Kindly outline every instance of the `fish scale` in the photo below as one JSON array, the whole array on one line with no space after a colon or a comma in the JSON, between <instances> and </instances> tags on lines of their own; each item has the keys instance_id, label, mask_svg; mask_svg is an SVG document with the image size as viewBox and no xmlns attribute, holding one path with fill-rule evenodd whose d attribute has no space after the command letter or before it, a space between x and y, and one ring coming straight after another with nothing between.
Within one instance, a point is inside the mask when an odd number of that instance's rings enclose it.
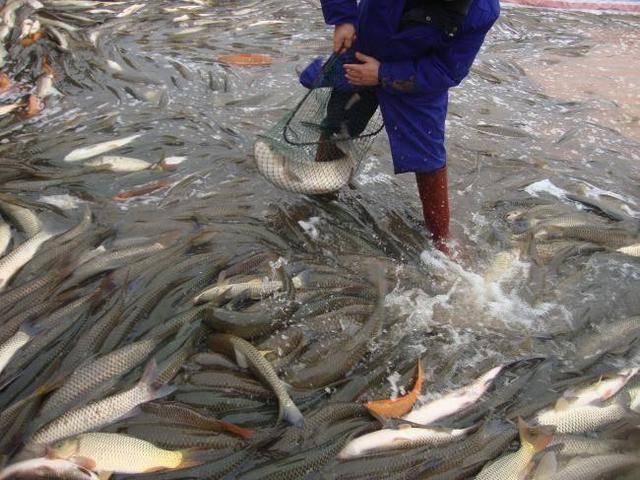
<instances>
[{"instance_id":1,"label":"fish scale","mask_svg":"<svg viewBox=\"0 0 640 480\"><path fill-rule=\"evenodd\" d=\"M127 433L132 436L146 440L164 448L193 448L216 449L231 449L236 450L245 447L245 442L239 438L221 433L212 434L198 430L191 430L187 429L183 426L159 425L135 425L127 427Z\"/></svg>"},{"instance_id":2,"label":"fish scale","mask_svg":"<svg viewBox=\"0 0 640 480\"><path fill-rule=\"evenodd\" d=\"M41 409L39 420L43 423L62 414L67 409L93 393L112 379L120 377L144 361L155 349L160 341L157 337L140 341L100 357L76 369L66 380L62 386L51 395Z\"/></svg>"},{"instance_id":3,"label":"fish scale","mask_svg":"<svg viewBox=\"0 0 640 480\"><path fill-rule=\"evenodd\" d=\"M576 459L569 465L553 475L553 480L596 480L606 478L618 478L613 476L629 470L640 468L640 458L635 454L610 454L608 455L596 455L589 458Z\"/></svg>"},{"instance_id":4,"label":"fish scale","mask_svg":"<svg viewBox=\"0 0 640 480\"><path fill-rule=\"evenodd\" d=\"M50 458L86 459L92 462L93 470L100 472L141 473L160 468L179 468L185 461L186 453L178 451L172 451L161 449L148 442L124 435L105 433L86 433L52 446L49 452Z\"/></svg>"},{"instance_id":5,"label":"fish scale","mask_svg":"<svg viewBox=\"0 0 640 480\"><path fill-rule=\"evenodd\" d=\"M167 395L173 392L173 387L158 388L153 385L157 380L157 371L155 362L151 362L138 384L130 389L84 406L69 410L62 415L43 427L32 436L28 442L41 445L49 444L58 440L88 431L97 430L118 420L128 415L141 404Z\"/></svg>"},{"instance_id":6,"label":"fish scale","mask_svg":"<svg viewBox=\"0 0 640 480\"><path fill-rule=\"evenodd\" d=\"M615 423L628 417L629 415L628 407L617 401L606 406L593 406L571 407L565 411L549 410L540 413L536 416L536 420L542 425L551 425L555 427L557 432L561 434L574 433L583 433L597 431Z\"/></svg>"},{"instance_id":7,"label":"fish scale","mask_svg":"<svg viewBox=\"0 0 640 480\"><path fill-rule=\"evenodd\" d=\"M44 242L51 238L52 234L44 231L40 231L29 239L17 247L8 254L0 259L0 291L4 289L10 281L13 276L34 256Z\"/></svg>"},{"instance_id":8,"label":"fish scale","mask_svg":"<svg viewBox=\"0 0 640 480\"><path fill-rule=\"evenodd\" d=\"M42 223L35 213L28 209L8 202L0 200L0 210L10 218L20 230L24 233L27 239L29 239L37 235L42 230Z\"/></svg>"}]
</instances>

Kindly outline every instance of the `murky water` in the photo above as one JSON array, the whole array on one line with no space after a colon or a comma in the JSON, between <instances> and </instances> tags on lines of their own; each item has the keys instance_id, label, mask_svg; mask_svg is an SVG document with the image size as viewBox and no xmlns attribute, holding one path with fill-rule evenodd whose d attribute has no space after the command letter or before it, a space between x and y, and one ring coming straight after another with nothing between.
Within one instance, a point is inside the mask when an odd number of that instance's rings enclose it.
<instances>
[{"instance_id":1,"label":"murky water","mask_svg":"<svg viewBox=\"0 0 640 480\"><path fill-rule=\"evenodd\" d=\"M173 231L191 240L191 252L208 251L235 261L253 253L270 252L285 259L294 272L311 268L367 283L367 265L373 257L385 265L391 283L384 331L351 375L359 376L381 364L387 366L360 398L385 398L399 387L409 389L415 358L422 358L430 373L425 396L467 383L489 368L515 359L542 356L560 359L548 378L550 383L565 381L581 335L640 313L640 261L609 247L575 252L560 259L553 251L549 261L533 261L519 222L512 222L519 205L495 202L534 197L553 206L541 219L592 211L566 195L582 195L628 217L625 221L637 239L640 211L640 109L637 17L506 8L467 80L452 92L447 126L454 242L459 254L455 263L428 247L412 175L393 177L387 140L381 135L356 180L356 189L343 191L337 200L308 198L279 191L258 176L251 154L254 137L280 118L302 95L294 68L328 51L330 34L317 7L307 2L245 1L149 2L131 16L117 17L132 2L102 4L91 13L78 9L75 18L49 14L79 28L71 33L61 29L70 42L66 52L47 39L13 53L6 70L12 79L30 85L40 75L45 57L53 70L57 94L47 98L44 111L30 119L9 115L0 118L1 190L26 202L42 202L37 211L48 228L58 232L79 222L82 205L89 205L96 225L109 229L110 240L134 237L157 239ZM73 149L135 134L144 135L115 153L156 163L171 157L185 157L175 169L120 173L96 171L62 160ZM162 293L148 314L133 329L134 335L188 308L193 292L180 284ZM332 345L357 331L358 322L341 318L341 331L308 330L309 345L302 362L330 355ZM272 405L252 410L222 412L225 419L263 430L276 420ZM243 52L266 53L275 59L272 66L249 68L226 66L215 61L222 54ZM590 362L591 374L638 362L638 350L632 347ZM256 339L266 350L291 349L286 340L313 319L302 318L267 339ZM146 275L125 293L130 304L159 283L154 276ZM240 461L240 470L274 460L261 452ZM330 400L321 392L313 401L305 399L305 415ZM5 407L36 386L24 385L22 393L1 397ZM124 193L151 185L158 188L122 201ZM182 258L159 258L168 272ZM612 225L612 220L591 212L591 222ZM189 375L183 371L175 382L188 391ZM259 275L273 275L267 263L261 265ZM4 93L3 104L16 99L17 93ZM15 283L29 279L28 266ZM197 367L193 359L185 365L188 373ZM319 466L330 479L332 467ZM312 302L311 294L303 294L303 302ZM88 250L100 243L82 245Z\"/></svg>"}]
</instances>

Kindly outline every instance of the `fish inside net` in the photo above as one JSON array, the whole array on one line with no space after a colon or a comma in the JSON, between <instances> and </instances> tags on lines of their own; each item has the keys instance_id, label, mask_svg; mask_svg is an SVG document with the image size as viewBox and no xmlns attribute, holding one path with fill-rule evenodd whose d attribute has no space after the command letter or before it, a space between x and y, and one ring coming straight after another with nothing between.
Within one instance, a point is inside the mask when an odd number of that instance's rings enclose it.
<instances>
[{"instance_id":1,"label":"fish inside net","mask_svg":"<svg viewBox=\"0 0 640 480\"><path fill-rule=\"evenodd\" d=\"M366 156L376 135L382 130L383 126L375 90L371 88L358 88L351 85L345 80L343 64L356 62L352 52L332 56L323 66L318 59L301 74L301 82L310 89L293 110L289 112L275 125L260 137L256 145L256 157L258 168L267 179L281 188L301 193L325 193L338 190L349 182Z\"/></svg>"}]
</instances>

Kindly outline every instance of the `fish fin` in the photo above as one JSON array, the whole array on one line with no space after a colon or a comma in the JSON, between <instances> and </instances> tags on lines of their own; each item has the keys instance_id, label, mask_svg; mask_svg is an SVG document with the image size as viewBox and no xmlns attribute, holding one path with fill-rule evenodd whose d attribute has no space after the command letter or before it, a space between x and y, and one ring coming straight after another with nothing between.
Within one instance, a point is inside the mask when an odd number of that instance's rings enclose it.
<instances>
[{"instance_id":1,"label":"fish fin","mask_svg":"<svg viewBox=\"0 0 640 480\"><path fill-rule=\"evenodd\" d=\"M309 285L311 280L312 272L309 270L304 270L298 274L292 279L293 283L296 288L303 288Z\"/></svg>"},{"instance_id":2,"label":"fish fin","mask_svg":"<svg viewBox=\"0 0 640 480\"><path fill-rule=\"evenodd\" d=\"M532 446L536 453L542 451L553 441L554 431L551 427L546 426L530 427L522 418L518 418L518 428L520 435L521 443Z\"/></svg>"},{"instance_id":3,"label":"fish fin","mask_svg":"<svg viewBox=\"0 0 640 480\"><path fill-rule=\"evenodd\" d=\"M138 385L142 388L146 388L148 392L148 401L156 400L167 396L174 392L177 387L169 385L158 385L158 378L160 374L156 361L152 358L147 364Z\"/></svg>"},{"instance_id":4,"label":"fish fin","mask_svg":"<svg viewBox=\"0 0 640 480\"><path fill-rule=\"evenodd\" d=\"M133 418L141 414L143 410L139 407L141 406L137 406L135 407L118 418L117 421L119 422Z\"/></svg>"},{"instance_id":5,"label":"fish fin","mask_svg":"<svg viewBox=\"0 0 640 480\"><path fill-rule=\"evenodd\" d=\"M567 397L560 397L556 402L554 409L559 412L568 410L570 406L569 398Z\"/></svg>"},{"instance_id":6,"label":"fish fin","mask_svg":"<svg viewBox=\"0 0 640 480\"><path fill-rule=\"evenodd\" d=\"M241 368L246 369L250 366L247 359L245 355L240 351L236 348L234 346L234 354L237 365Z\"/></svg>"},{"instance_id":7,"label":"fish fin","mask_svg":"<svg viewBox=\"0 0 640 480\"><path fill-rule=\"evenodd\" d=\"M398 425L397 429L400 430L412 429L414 427L410 424L406 423L401 423L403 424Z\"/></svg>"},{"instance_id":8,"label":"fish fin","mask_svg":"<svg viewBox=\"0 0 640 480\"><path fill-rule=\"evenodd\" d=\"M113 472L100 472L98 475L99 480L109 480L113 474Z\"/></svg>"},{"instance_id":9,"label":"fish fin","mask_svg":"<svg viewBox=\"0 0 640 480\"><path fill-rule=\"evenodd\" d=\"M181 451L182 455L182 460L180 464L174 468L178 469L182 469L194 467L204 464L206 462L211 460L211 452L209 451L198 449L187 449Z\"/></svg>"},{"instance_id":10,"label":"fish fin","mask_svg":"<svg viewBox=\"0 0 640 480\"><path fill-rule=\"evenodd\" d=\"M89 470L95 470L96 466L97 466L96 461L92 459L87 457L79 456L73 456L70 460L80 466Z\"/></svg>"},{"instance_id":11,"label":"fish fin","mask_svg":"<svg viewBox=\"0 0 640 480\"><path fill-rule=\"evenodd\" d=\"M280 408L279 417L279 421L282 420L295 427L302 429L304 426L304 418L298 407L292 403Z\"/></svg>"},{"instance_id":12,"label":"fish fin","mask_svg":"<svg viewBox=\"0 0 640 480\"><path fill-rule=\"evenodd\" d=\"M365 405L368 410L370 415L378 421L383 427L387 427L392 421L392 420L388 418L381 413L377 411L375 407L371 408L367 405L369 404ZM372 402L367 402L370 403Z\"/></svg>"},{"instance_id":13,"label":"fish fin","mask_svg":"<svg viewBox=\"0 0 640 480\"><path fill-rule=\"evenodd\" d=\"M542 457L535 470L532 480L548 480L552 479L555 475L558 467L557 460L555 452L546 452Z\"/></svg>"},{"instance_id":14,"label":"fish fin","mask_svg":"<svg viewBox=\"0 0 640 480\"><path fill-rule=\"evenodd\" d=\"M158 376L158 367L155 358L152 358L146 365L141 377L138 383L139 386L150 386L157 380Z\"/></svg>"},{"instance_id":15,"label":"fish fin","mask_svg":"<svg viewBox=\"0 0 640 480\"><path fill-rule=\"evenodd\" d=\"M219 421L218 423L221 428L228 432L236 435L244 439L249 439L255 434L254 430L244 428L229 422L223 421Z\"/></svg>"},{"instance_id":16,"label":"fish fin","mask_svg":"<svg viewBox=\"0 0 640 480\"><path fill-rule=\"evenodd\" d=\"M25 334L31 338L33 338L39 334L42 330L42 328L36 324L34 320L28 320L23 323L20 328L19 331Z\"/></svg>"}]
</instances>

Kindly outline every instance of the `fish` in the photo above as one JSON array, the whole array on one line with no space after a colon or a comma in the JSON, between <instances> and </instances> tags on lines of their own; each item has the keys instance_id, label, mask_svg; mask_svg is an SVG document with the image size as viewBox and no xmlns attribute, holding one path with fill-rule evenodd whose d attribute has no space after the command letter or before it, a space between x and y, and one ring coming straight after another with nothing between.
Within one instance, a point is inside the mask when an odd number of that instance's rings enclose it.
<instances>
[{"instance_id":1,"label":"fish","mask_svg":"<svg viewBox=\"0 0 640 480\"><path fill-rule=\"evenodd\" d=\"M606 353L628 349L631 343L640 336L640 316L636 315L631 317L618 319L610 323L602 324L599 331L586 333L575 338L576 350L573 356L573 363L575 368L579 370L591 364Z\"/></svg>"},{"instance_id":2,"label":"fish","mask_svg":"<svg viewBox=\"0 0 640 480\"><path fill-rule=\"evenodd\" d=\"M355 161L349 156L339 160L327 162L297 162L288 160L282 155L276 151L264 141L260 140L255 143L254 153L258 170L269 181L278 187L292 192L316 195L335 192L348 184L356 171Z\"/></svg>"},{"instance_id":3,"label":"fish","mask_svg":"<svg viewBox=\"0 0 640 480\"><path fill-rule=\"evenodd\" d=\"M106 167L113 172L133 172L145 170L152 168L153 164L144 160L130 157L116 156L101 156L103 157L90 159L83 164L93 167Z\"/></svg>"},{"instance_id":4,"label":"fish","mask_svg":"<svg viewBox=\"0 0 640 480\"><path fill-rule=\"evenodd\" d=\"M145 4L133 4L126 8L121 12L117 14L116 13L116 17L121 18L129 16L134 14L143 8L144 8Z\"/></svg>"},{"instance_id":5,"label":"fish","mask_svg":"<svg viewBox=\"0 0 640 480\"><path fill-rule=\"evenodd\" d=\"M15 102L15 103L0 106L0 116L2 116L6 115L15 111L19 108L21 104L19 102Z\"/></svg>"},{"instance_id":6,"label":"fish","mask_svg":"<svg viewBox=\"0 0 640 480\"><path fill-rule=\"evenodd\" d=\"M243 282L231 284L227 282L223 282L219 284L204 290L194 297L192 301L196 304L218 300L222 298L229 299L235 298L241 295L246 294L249 298L258 300L281 290L283 286L283 282L279 281L274 281L257 278Z\"/></svg>"},{"instance_id":7,"label":"fish","mask_svg":"<svg viewBox=\"0 0 640 480\"><path fill-rule=\"evenodd\" d=\"M594 432L600 430L616 423L630 416L631 414L628 404L625 402L623 397L616 397L613 401L601 406L591 405L580 406L562 405L546 409L538 413L535 417L536 422L540 425L546 425L555 427L555 431L560 434L568 434Z\"/></svg>"},{"instance_id":8,"label":"fish","mask_svg":"<svg viewBox=\"0 0 640 480\"><path fill-rule=\"evenodd\" d=\"M358 423L355 430L347 424L347 428L352 428L336 438L331 438L317 446L273 463L268 463L255 468L238 476L238 480L291 480L305 478L314 472L318 472L323 466L332 460L335 456L353 436L361 432L365 427Z\"/></svg>"},{"instance_id":9,"label":"fish","mask_svg":"<svg viewBox=\"0 0 640 480\"><path fill-rule=\"evenodd\" d=\"M387 287L386 280L381 276L381 272L376 272L377 277L378 301L374 311L356 334L349 338L335 345L335 349L331 354L331 363L324 359L312 365L296 365L288 371L286 378L287 382L296 387L305 388L320 388L344 377L363 357L368 350L370 342L379 335L384 320L385 312L384 302Z\"/></svg>"},{"instance_id":10,"label":"fish","mask_svg":"<svg viewBox=\"0 0 640 480\"><path fill-rule=\"evenodd\" d=\"M593 226L557 227L547 227L544 232L547 237L551 239L572 239L584 241L616 248L624 247L632 243L638 236L625 229L603 226Z\"/></svg>"},{"instance_id":11,"label":"fish","mask_svg":"<svg viewBox=\"0 0 640 480\"><path fill-rule=\"evenodd\" d=\"M275 444L270 447L270 450L281 451L291 451L297 448L304 442L308 440L312 440L320 431L339 421L352 418L365 416L367 410L361 403L345 403L344 402L327 405L316 411L306 418L303 429L293 428L288 428Z\"/></svg>"},{"instance_id":12,"label":"fish","mask_svg":"<svg viewBox=\"0 0 640 480\"><path fill-rule=\"evenodd\" d=\"M284 383L279 377L269 362L250 343L243 339L229 334L219 334L212 337L211 346L214 351L220 351L236 361L238 365L244 368L252 367L252 369L264 383L272 388L278 399L279 405L278 421L283 420L292 425L302 428L304 424L304 419L302 414L288 394Z\"/></svg>"},{"instance_id":13,"label":"fish","mask_svg":"<svg viewBox=\"0 0 640 480\"><path fill-rule=\"evenodd\" d=\"M520 435L521 447L517 452L505 455L492 463L486 465L476 477L476 480L521 480L527 473L531 466L532 459L537 453L542 451L550 444L553 439L553 430L541 428L533 428L528 425L522 419L518 419L518 426Z\"/></svg>"},{"instance_id":14,"label":"fish","mask_svg":"<svg viewBox=\"0 0 640 480\"><path fill-rule=\"evenodd\" d=\"M138 188L127 191L123 191L117 194L113 199L117 201L122 201L137 197L146 195L153 192L170 186L170 182L163 180L157 180L159 181L152 182Z\"/></svg>"},{"instance_id":15,"label":"fish","mask_svg":"<svg viewBox=\"0 0 640 480\"><path fill-rule=\"evenodd\" d=\"M99 480L98 475L68 460L43 458L35 458L11 464L0 471L0 480L40 478L54 478L60 480Z\"/></svg>"},{"instance_id":16,"label":"fish","mask_svg":"<svg viewBox=\"0 0 640 480\"><path fill-rule=\"evenodd\" d=\"M28 262L32 259L44 242L51 238L53 234L46 231L41 231L17 247L10 253L0 259L0 291L4 290L15 274Z\"/></svg>"},{"instance_id":17,"label":"fish","mask_svg":"<svg viewBox=\"0 0 640 480\"><path fill-rule=\"evenodd\" d=\"M63 440L52 445L47 448L47 456L54 459L62 459L69 460L83 467L98 473L129 473L133 474L192 467L201 463L197 458L196 452L187 450L180 450L172 451L159 448L149 442L121 434L111 433L85 433L75 437Z\"/></svg>"},{"instance_id":18,"label":"fish","mask_svg":"<svg viewBox=\"0 0 640 480\"><path fill-rule=\"evenodd\" d=\"M35 32L28 35L23 38L19 41L20 45L25 47L30 46L37 42L38 41L44 36L44 32L42 30Z\"/></svg>"},{"instance_id":19,"label":"fish","mask_svg":"<svg viewBox=\"0 0 640 480\"><path fill-rule=\"evenodd\" d=\"M21 328L9 339L0 346L0 372L2 372L13 356L23 347L36 335L38 331L31 322L27 322L21 326Z\"/></svg>"},{"instance_id":20,"label":"fish","mask_svg":"<svg viewBox=\"0 0 640 480\"><path fill-rule=\"evenodd\" d=\"M45 107L45 105L40 98L33 94L28 96L24 110L20 113L26 118L31 118L39 114Z\"/></svg>"},{"instance_id":21,"label":"fish","mask_svg":"<svg viewBox=\"0 0 640 480\"><path fill-rule=\"evenodd\" d=\"M145 134L135 134L130 136L114 140L104 142L90 146L77 149L67 154L63 159L66 162L76 162L98 156L105 153L125 146L142 137Z\"/></svg>"},{"instance_id":22,"label":"fish","mask_svg":"<svg viewBox=\"0 0 640 480\"><path fill-rule=\"evenodd\" d=\"M640 242L635 244L619 248L615 251L634 257L640 257Z\"/></svg>"},{"instance_id":23,"label":"fish","mask_svg":"<svg viewBox=\"0 0 640 480\"><path fill-rule=\"evenodd\" d=\"M533 477L533 480L592 480L620 478L621 474L640 468L640 459L637 454L627 453L615 453L603 455L596 455L588 457L577 457L573 459L561 470L557 471L557 463L554 458L554 454L551 452L543 457Z\"/></svg>"},{"instance_id":24,"label":"fish","mask_svg":"<svg viewBox=\"0 0 640 480\"><path fill-rule=\"evenodd\" d=\"M232 54L222 55L218 57L218 62L229 65L242 66L264 66L271 65L273 62L272 56L265 54L242 53L238 54Z\"/></svg>"},{"instance_id":25,"label":"fish","mask_svg":"<svg viewBox=\"0 0 640 480\"><path fill-rule=\"evenodd\" d=\"M490 370L484 374L471 384L449 393L416 408L402 418L408 422L426 426L432 424L438 420L445 418L468 407L476 402L491 386L496 377L503 371L505 365L501 365Z\"/></svg>"},{"instance_id":26,"label":"fish","mask_svg":"<svg viewBox=\"0 0 640 480\"><path fill-rule=\"evenodd\" d=\"M210 304L206 304L205 315L204 319L205 323L215 331L232 334L242 338L248 339L257 337L268 334L276 330L283 324L285 320L291 316L291 311L295 306L290 308L286 307L275 312L268 311L248 312L242 312L232 311L221 308L213 308Z\"/></svg>"},{"instance_id":27,"label":"fish","mask_svg":"<svg viewBox=\"0 0 640 480\"><path fill-rule=\"evenodd\" d=\"M53 95L59 95L59 92L55 89L54 84L54 78L53 74L45 73L38 78L36 85L36 89L35 94L39 99L44 100Z\"/></svg>"},{"instance_id":28,"label":"fish","mask_svg":"<svg viewBox=\"0 0 640 480\"><path fill-rule=\"evenodd\" d=\"M154 242L154 243L131 247L110 251L92 258L77 268L68 282L71 284L77 284L100 273L114 269L130 262L134 262L158 252L163 251L167 246L160 242Z\"/></svg>"},{"instance_id":29,"label":"fish","mask_svg":"<svg viewBox=\"0 0 640 480\"><path fill-rule=\"evenodd\" d=\"M607 400L618 393L630 380L638 374L640 368L632 368L621 371L617 374L601 378L594 384L578 389L576 388L565 391L555 406L562 408L583 406L598 403Z\"/></svg>"},{"instance_id":30,"label":"fish","mask_svg":"<svg viewBox=\"0 0 640 480\"><path fill-rule=\"evenodd\" d=\"M6 73L0 73L0 93L3 93L7 91L11 88L12 84L12 83L9 77Z\"/></svg>"},{"instance_id":31,"label":"fish","mask_svg":"<svg viewBox=\"0 0 640 480\"><path fill-rule=\"evenodd\" d=\"M29 209L9 201L0 200L0 210L9 217L9 218L20 231L23 232L27 239L29 239L35 236L42 231L42 223L38 217L33 211Z\"/></svg>"},{"instance_id":32,"label":"fish","mask_svg":"<svg viewBox=\"0 0 640 480\"><path fill-rule=\"evenodd\" d=\"M400 417L410 412L416 402L418 397L421 393L424 380L424 374L421 362L418 360L417 367L416 379L411 391L405 395L396 399L386 400L370 401L366 403L366 407L373 415L385 418L393 418Z\"/></svg>"},{"instance_id":33,"label":"fish","mask_svg":"<svg viewBox=\"0 0 640 480\"><path fill-rule=\"evenodd\" d=\"M624 440L610 439L601 439L585 435L584 436L569 434L555 434L553 440L549 446L550 450L557 452L557 454L569 457L579 455L599 455L627 450L628 446L628 442Z\"/></svg>"},{"instance_id":34,"label":"fish","mask_svg":"<svg viewBox=\"0 0 640 480\"><path fill-rule=\"evenodd\" d=\"M160 342L160 338L148 338L125 346L119 349L89 361L77 368L47 400L40 411L40 423L47 423L84 400L89 399L98 392L109 386L116 380L140 364L153 352Z\"/></svg>"},{"instance_id":35,"label":"fish","mask_svg":"<svg viewBox=\"0 0 640 480\"><path fill-rule=\"evenodd\" d=\"M464 436L477 427L470 427L466 429L457 429L414 427L406 423L395 429L382 429L351 440L339 453L338 458L343 459L356 458L364 455L399 449L409 449L427 446L437 447L457 440Z\"/></svg>"},{"instance_id":36,"label":"fish","mask_svg":"<svg viewBox=\"0 0 640 480\"><path fill-rule=\"evenodd\" d=\"M152 402L142 406L142 410L153 414L165 420L169 419L173 422L183 425L201 429L205 431L227 432L238 436L244 439L250 439L255 433L253 430L240 427L231 423L219 420L213 417L208 416L192 408L177 402L168 402L158 403Z\"/></svg>"},{"instance_id":37,"label":"fish","mask_svg":"<svg viewBox=\"0 0 640 480\"><path fill-rule=\"evenodd\" d=\"M232 472L246 460L251 453L251 449L241 449L230 454L226 454L221 457L218 454L217 458L210 461L206 461L201 465L194 467L181 469L179 473L181 479L222 479ZM158 473L148 473L129 478L127 476L126 480L176 480L176 472L170 471Z\"/></svg>"},{"instance_id":38,"label":"fish","mask_svg":"<svg viewBox=\"0 0 640 480\"><path fill-rule=\"evenodd\" d=\"M174 392L176 387L154 385L158 376L157 365L153 359L147 366L139 382L130 389L84 406L68 411L63 415L40 429L30 438L29 443L44 445L91 430L97 430L107 425L114 423L119 420L136 414L140 404L164 397Z\"/></svg>"},{"instance_id":39,"label":"fish","mask_svg":"<svg viewBox=\"0 0 640 480\"><path fill-rule=\"evenodd\" d=\"M127 434L150 442L163 448L178 448L221 449L226 449L237 450L245 447L245 440L222 433L214 433L197 430L188 429L181 425L171 425L145 424L127 426Z\"/></svg>"}]
</instances>

